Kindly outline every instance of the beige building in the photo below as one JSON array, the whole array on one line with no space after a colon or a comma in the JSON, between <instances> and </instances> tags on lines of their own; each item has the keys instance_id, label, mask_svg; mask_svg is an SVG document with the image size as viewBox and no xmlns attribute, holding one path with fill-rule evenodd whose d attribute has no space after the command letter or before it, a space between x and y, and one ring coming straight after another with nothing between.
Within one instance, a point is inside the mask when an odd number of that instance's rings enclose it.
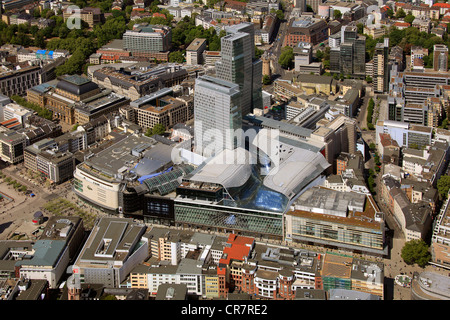
<instances>
[{"instance_id":1,"label":"beige building","mask_svg":"<svg viewBox=\"0 0 450 320\"><path fill-rule=\"evenodd\" d=\"M65 21L70 18L72 18L76 15L79 15L80 18L88 24L90 28L91 28L95 27L93 26L99 24L104 21L104 16L100 8L90 7L81 8L79 12L72 10L67 9L63 13L64 22Z\"/></svg>"},{"instance_id":2,"label":"beige building","mask_svg":"<svg viewBox=\"0 0 450 320\"><path fill-rule=\"evenodd\" d=\"M191 65L203 64L203 52L206 48L207 43L206 39L196 38L191 43L186 49L186 64Z\"/></svg>"},{"instance_id":3,"label":"beige building","mask_svg":"<svg viewBox=\"0 0 450 320\"><path fill-rule=\"evenodd\" d=\"M393 189L391 192L393 200L393 214L396 222L402 230L406 240L407 241L418 239L424 239L430 229L432 220L431 221L432 210L428 203L424 202L412 203L410 201L404 192L398 189Z\"/></svg>"},{"instance_id":4,"label":"beige building","mask_svg":"<svg viewBox=\"0 0 450 320\"><path fill-rule=\"evenodd\" d=\"M173 97L163 97L157 102L164 106L158 106L147 104L143 105L138 108L135 108L136 119L136 123L145 130L148 128L153 128L157 124L163 124L165 128L170 128L179 123L183 123L193 118L193 106Z\"/></svg>"},{"instance_id":5,"label":"beige building","mask_svg":"<svg viewBox=\"0 0 450 320\"><path fill-rule=\"evenodd\" d=\"M305 74L302 74L294 78L294 83L300 87L300 89L304 91L307 95L314 94L322 94L329 95L333 94L337 92L337 86L336 81L334 81L333 77L329 76L325 76Z\"/></svg>"}]
</instances>

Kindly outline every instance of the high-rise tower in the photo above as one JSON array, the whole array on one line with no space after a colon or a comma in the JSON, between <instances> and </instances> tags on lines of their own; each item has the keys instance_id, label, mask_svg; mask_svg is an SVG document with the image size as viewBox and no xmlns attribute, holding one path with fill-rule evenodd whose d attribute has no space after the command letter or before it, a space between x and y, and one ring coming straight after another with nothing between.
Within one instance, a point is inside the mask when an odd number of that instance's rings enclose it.
<instances>
[{"instance_id":1,"label":"high-rise tower","mask_svg":"<svg viewBox=\"0 0 450 320\"><path fill-rule=\"evenodd\" d=\"M218 153L224 149L234 149L238 143L235 139L235 131L242 128L242 118L240 105L241 99L241 95L238 84L237 84L214 77L208 76L202 76L197 78L195 83L194 106L194 151L199 154L208 157Z\"/></svg>"},{"instance_id":2,"label":"high-rise tower","mask_svg":"<svg viewBox=\"0 0 450 320\"><path fill-rule=\"evenodd\" d=\"M385 38L383 43L378 43L375 48L374 56L373 61L373 91L379 93L388 92L389 84L389 38Z\"/></svg>"},{"instance_id":3,"label":"high-rise tower","mask_svg":"<svg viewBox=\"0 0 450 320\"><path fill-rule=\"evenodd\" d=\"M364 78L365 76L365 54L366 50L365 46L366 38L357 34L357 30L356 26L344 26L341 30L341 39L340 46L336 48L332 48L330 52L330 71L333 73L338 73L346 75L350 75L355 77Z\"/></svg>"},{"instance_id":4,"label":"high-rise tower","mask_svg":"<svg viewBox=\"0 0 450 320\"><path fill-rule=\"evenodd\" d=\"M438 45L434 45L433 52L433 67L434 71L447 71L448 67L448 49L446 45L440 44L436 44Z\"/></svg>"},{"instance_id":5,"label":"high-rise tower","mask_svg":"<svg viewBox=\"0 0 450 320\"><path fill-rule=\"evenodd\" d=\"M226 28L227 35L221 39L221 59L216 62L216 74L218 78L238 84L242 95L241 100L242 117L252 112L254 108L262 108L262 61L259 59L255 59L254 24L245 22Z\"/></svg>"}]
</instances>

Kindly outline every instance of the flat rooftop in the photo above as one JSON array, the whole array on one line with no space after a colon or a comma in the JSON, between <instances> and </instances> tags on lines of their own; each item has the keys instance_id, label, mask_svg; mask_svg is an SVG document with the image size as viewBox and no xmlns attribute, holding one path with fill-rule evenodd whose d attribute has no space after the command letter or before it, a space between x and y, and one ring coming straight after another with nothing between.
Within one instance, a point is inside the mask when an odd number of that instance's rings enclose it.
<instances>
[{"instance_id":1,"label":"flat rooftop","mask_svg":"<svg viewBox=\"0 0 450 320\"><path fill-rule=\"evenodd\" d=\"M94 175L98 175L103 179L115 181L115 176L121 168L130 169L136 166L140 162L141 152L146 150L150 150L153 146L157 144L156 140L145 136L140 136L138 137L131 135L92 156L79 165L80 168ZM138 152L133 154L133 149Z\"/></svg>"},{"instance_id":2,"label":"flat rooftop","mask_svg":"<svg viewBox=\"0 0 450 320\"><path fill-rule=\"evenodd\" d=\"M93 267L99 267L104 268L107 261L125 261L129 255L131 255L146 229L145 225L134 223L133 219L111 218L102 218L92 231L75 264L78 266Z\"/></svg>"},{"instance_id":3,"label":"flat rooftop","mask_svg":"<svg viewBox=\"0 0 450 320\"><path fill-rule=\"evenodd\" d=\"M195 38L191 43L186 49L186 51L197 51L204 43L205 45L206 39L200 38Z\"/></svg>"}]
</instances>

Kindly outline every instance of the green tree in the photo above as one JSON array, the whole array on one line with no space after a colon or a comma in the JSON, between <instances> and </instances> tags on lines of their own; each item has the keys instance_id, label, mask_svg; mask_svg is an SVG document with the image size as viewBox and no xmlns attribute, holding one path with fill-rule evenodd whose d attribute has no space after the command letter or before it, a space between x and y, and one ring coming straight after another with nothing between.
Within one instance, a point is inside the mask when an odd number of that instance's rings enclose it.
<instances>
[{"instance_id":1,"label":"green tree","mask_svg":"<svg viewBox=\"0 0 450 320\"><path fill-rule=\"evenodd\" d=\"M316 53L316 57L319 61L323 61L322 60L324 56L324 53L320 50L317 50Z\"/></svg>"},{"instance_id":2,"label":"green tree","mask_svg":"<svg viewBox=\"0 0 450 320\"><path fill-rule=\"evenodd\" d=\"M417 263L420 267L424 268L431 259L431 253L429 252L429 248L425 241L421 239L417 239L406 242L401 252L401 256L404 261L408 264L412 264Z\"/></svg>"},{"instance_id":3,"label":"green tree","mask_svg":"<svg viewBox=\"0 0 450 320\"><path fill-rule=\"evenodd\" d=\"M339 10L334 10L334 19L337 20L341 19L342 15L341 11Z\"/></svg>"},{"instance_id":4,"label":"green tree","mask_svg":"<svg viewBox=\"0 0 450 320\"><path fill-rule=\"evenodd\" d=\"M165 126L162 124L158 123L152 128L148 128L146 133L144 134L147 136L159 135L163 134L166 130Z\"/></svg>"},{"instance_id":5,"label":"green tree","mask_svg":"<svg viewBox=\"0 0 450 320\"><path fill-rule=\"evenodd\" d=\"M407 14L406 13L403 9L404 8L399 8L399 11L398 9L396 15L395 13L395 18L399 19L404 18L405 18Z\"/></svg>"},{"instance_id":6,"label":"green tree","mask_svg":"<svg viewBox=\"0 0 450 320\"><path fill-rule=\"evenodd\" d=\"M284 15L283 11L279 9L280 10L276 10L275 13L278 19L282 21L283 19L284 21Z\"/></svg>"},{"instance_id":7,"label":"green tree","mask_svg":"<svg viewBox=\"0 0 450 320\"><path fill-rule=\"evenodd\" d=\"M152 130L152 135L156 135L156 134L158 135L163 134L166 130L165 126L163 124L159 123L155 125Z\"/></svg>"},{"instance_id":8,"label":"green tree","mask_svg":"<svg viewBox=\"0 0 450 320\"><path fill-rule=\"evenodd\" d=\"M264 50L260 49L259 48L255 46L255 54L256 58L260 58L264 53Z\"/></svg>"},{"instance_id":9,"label":"green tree","mask_svg":"<svg viewBox=\"0 0 450 320\"><path fill-rule=\"evenodd\" d=\"M412 24L412 23L415 19L415 17L411 14L409 14L405 16L404 21L408 23Z\"/></svg>"},{"instance_id":10,"label":"green tree","mask_svg":"<svg viewBox=\"0 0 450 320\"><path fill-rule=\"evenodd\" d=\"M364 24L362 23L358 23L357 26L357 33L359 34L363 34L364 32Z\"/></svg>"},{"instance_id":11,"label":"green tree","mask_svg":"<svg viewBox=\"0 0 450 320\"><path fill-rule=\"evenodd\" d=\"M169 62L172 62L183 63L185 60L183 53L180 51L174 51L169 54Z\"/></svg>"},{"instance_id":12,"label":"green tree","mask_svg":"<svg viewBox=\"0 0 450 320\"><path fill-rule=\"evenodd\" d=\"M448 175L442 175L438 180L437 185L437 189L440 195L443 199L446 199L450 188L450 176Z\"/></svg>"},{"instance_id":13,"label":"green tree","mask_svg":"<svg viewBox=\"0 0 450 320\"><path fill-rule=\"evenodd\" d=\"M285 69L289 69L293 67L293 58L294 60L293 48L288 46L282 48L280 56L278 62L281 66L281 67Z\"/></svg>"},{"instance_id":14,"label":"green tree","mask_svg":"<svg viewBox=\"0 0 450 320\"><path fill-rule=\"evenodd\" d=\"M268 85L271 84L271 79L269 75L264 75L262 78L262 82L264 85Z\"/></svg>"}]
</instances>

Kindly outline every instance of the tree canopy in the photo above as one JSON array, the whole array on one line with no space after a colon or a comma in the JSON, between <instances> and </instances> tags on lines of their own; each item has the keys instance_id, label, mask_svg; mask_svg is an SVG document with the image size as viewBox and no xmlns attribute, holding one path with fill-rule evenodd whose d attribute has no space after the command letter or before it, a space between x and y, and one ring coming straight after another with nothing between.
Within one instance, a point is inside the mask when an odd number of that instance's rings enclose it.
<instances>
[{"instance_id":1,"label":"tree canopy","mask_svg":"<svg viewBox=\"0 0 450 320\"><path fill-rule=\"evenodd\" d=\"M293 48L288 46L282 48L280 56L278 62L281 66L281 67L285 69L289 69L292 68L294 63L293 62L294 57Z\"/></svg>"},{"instance_id":2,"label":"tree canopy","mask_svg":"<svg viewBox=\"0 0 450 320\"><path fill-rule=\"evenodd\" d=\"M446 175L442 175L439 179L437 183L437 189L440 195L443 199L446 199L450 188L450 176Z\"/></svg>"},{"instance_id":3,"label":"tree canopy","mask_svg":"<svg viewBox=\"0 0 450 320\"><path fill-rule=\"evenodd\" d=\"M415 263L424 268L431 259L431 253L429 252L429 248L427 244L426 244L424 240L420 239L419 240L415 239L416 240L411 240L405 243L404 247L402 248L401 255L404 261L408 264L413 264Z\"/></svg>"},{"instance_id":4,"label":"tree canopy","mask_svg":"<svg viewBox=\"0 0 450 320\"><path fill-rule=\"evenodd\" d=\"M159 123L158 124L154 124L156 125L152 128L148 128L146 133L144 134L147 136L159 135L163 134L166 130L165 126L163 124Z\"/></svg>"}]
</instances>

